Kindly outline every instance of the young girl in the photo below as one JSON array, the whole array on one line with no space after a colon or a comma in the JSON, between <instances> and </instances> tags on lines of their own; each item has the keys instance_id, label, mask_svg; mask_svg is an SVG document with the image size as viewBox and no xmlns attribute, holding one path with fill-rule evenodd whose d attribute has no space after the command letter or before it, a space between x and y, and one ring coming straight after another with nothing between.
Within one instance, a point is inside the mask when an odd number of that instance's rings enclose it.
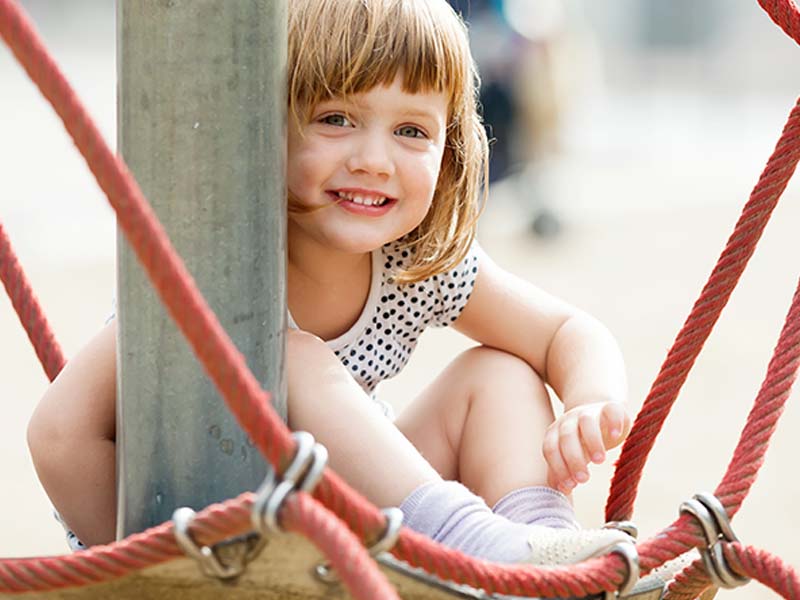
<instances>
[{"instance_id":1,"label":"young girl","mask_svg":"<svg viewBox=\"0 0 800 600\"><path fill-rule=\"evenodd\" d=\"M623 406L626 388L622 358L610 334L595 320L499 268L473 240L486 180L487 141L476 107L476 77L464 25L444 0L289 0L288 295L291 329L288 339L288 416L290 428L309 431L330 450L332 468L379 506L401 506L407 526L472 555L496 561L549 563L576 561L604 551L627 537L615 530L577 531L568 493L589 478L588 463L599 463L627 434L630 422ZM115 326L113 321L69 363L41 400L29 426L29 442L38 475L65 523L88 545L112 541L115 528ZM478 346L459 355L397 419L374 398L377 384L403 369L423 330L429 326L451 326L475 340ZM544 383L550 384L564 404L564 414L555 420Z\"/></svg>"}]
</instances>

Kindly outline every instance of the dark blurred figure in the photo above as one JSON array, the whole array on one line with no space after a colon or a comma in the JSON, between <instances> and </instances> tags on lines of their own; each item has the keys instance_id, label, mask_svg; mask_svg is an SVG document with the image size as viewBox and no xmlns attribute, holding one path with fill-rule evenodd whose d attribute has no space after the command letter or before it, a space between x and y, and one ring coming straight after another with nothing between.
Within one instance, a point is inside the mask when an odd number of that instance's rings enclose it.
<instances>
[{"instance_id":1,"label":"dark blurred figure","mask_svg":"<svg viewBox=\"0 0 800 600\"><path fill-rule=\"evenodd\" d=\"M469 26L472 51L479 68L481 79L480 101L490 143L490 182L512 176L519 182L516 193L527 209L532 210L531 223L534 232L543 236L553 235L559 231L559 222L547 207L543 190L537 184L537 178L529 176L552 149L558 120L553 117L553 99L556 94L550 87L549 47L546 39L531 40L516 32L506 19L504 0L448 0L455 10L460 13Z\"/></svg>"},{"instance_id":2,"label":"dark blurred figure","mask_svg":"<svg viewBox=\"0 0 800 600\"><path fill-rule=\"evenodd\" d=\"M478 64L481 76L480 99L491 147L490 162L490 180L494 181L508 175L512 169L514 160L512 150L514 125L518 118L513 89L515 58L514 46L518 43L516 34L507 24L502 14L502 2L497 0L448 0L454 9L459 12L470 27L470 36L473 54Z\"/></svg>"}]
</instances>

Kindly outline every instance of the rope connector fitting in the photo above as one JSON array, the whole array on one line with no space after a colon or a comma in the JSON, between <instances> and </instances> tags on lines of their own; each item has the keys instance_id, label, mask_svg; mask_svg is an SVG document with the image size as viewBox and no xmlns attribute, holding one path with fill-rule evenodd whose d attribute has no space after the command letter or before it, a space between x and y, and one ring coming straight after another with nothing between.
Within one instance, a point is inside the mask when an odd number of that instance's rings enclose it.
<instances>
[{"instance_id":1,"label":"rope connector fitting","mask_svg":"<svg viewBox=\"0 0 800 600\"><path fill-rule=\"evenodd\" d=\"M234 580L244 573L248 564L257 557L263 548L260 535L254 532L226 540L212 546L199 546L192 537L189 531L190 526L196 515L195 511L188 507L180 507L173 512L174 534L178 545L187 556L196 560L204 575L226 581ZM221 554L225 555L225 560L221 559Z\"/></svg>"},{"instance_id":2,"label":"rope connector fitting","mask_svg":"<svg viewBox=\"0 0 800 600\"><path fill-rule=\"evenodd\" d=\"M258 556L266 545L268 533L282 532L278 519L278 513L288 495L295 491L311 492L322 476L329 455L324 446L316 443L312 435L306 432L295 432L291 434L297 443L297 451L293 460L279 479L271 465L267 464L267 474L256 494L251 516L255 531L245 535L225 540L213 546L199 546L188 531L196 515L195 511L187 507L178 508L173 514L174 534L178 545L186 555L196 560L205 575L223 580L232 580L244 573L248 564ZM226 560L222 561L221 554L226 555Z\"/></svg>"},{"instance_id":3,"label":"rope connector fitting","mask_svg":"<svg viewBox=\"0 0 800 600\"><path fill-rule=\"evenodd\" d=\"M392 549L398 540L403 520L403 512L395 506L380 510L386 518L386 526L380 538L368 549L368 553L371 557L376 558L381 554ZM337 583L339 580L335 572L331 567L329 563L324 562L317 565L314 569L314 573L317 578L326 583L331 584Z\"/></svg>"},{"instance_id":4,"label":"rope connector fitting","mask_svg":"<svg viewBox=\"0 0 800 600\"><path fill-rule=\"evenodd\" d=\"M623 597L628 598L633 589L636 585L639 579L640 571L638 552L633 542L638 536L638 528L634 522L629 521L611 521L604 524L602 529L612 529L621 531L631 537L631 543L621 543L616 545L611 549L610 553L615 553L621 556L625 562L627 567L627 574L626 578L617 590L605 592L603 596L604 600L612 600Z\"/></svg>"},{"instance_id":5,"label":"rope connector fitting","mask_svg":"<svg viewBox=\"0 0 800 600\"><path fill-rule=\"evenodd\" d=\"M638 539L638 526L632 521L629 520L625 521L611 521L607 522L603 525L603 529L613 529L621 531L627 534L634 539Z\"/></svg>"},{"instance_id":6,"label":"rope connector fitting","mask_svg":"<svg viewBox=\"0 0 800 600\"><path fill-rule=\"evenodd\" d=\"M721 588L733 588L741 586L749 582L749 578L738 574L731 569L724 556L722 543L739 542L732 529L728 515L723 505L712 493L697 493L693 498L682 503L680 507L680 515L687 513L694 516L702 529L705 540L705 546L699 548L704 566L714 586Z\"/></svg>"},{"instance_id":7,"label":"rope connector fitting","mask_svg":"<svg viewBox=\"0 0 800 600\"><path fill-rule=\"evenodd\" d=\"M297 445L296 453L291 463L279 479L272 468L268 467L267 475L257 491L251 515L254 528L264 536L269 533L282 533L283 530L278 520L278 513L287 497L295 491L311 492L322 477L328 460L328 450L316 442L309 432L296 431L292 435Z\"/></svg>"},{"instance_id":8,"label":"rope connector fitting","mask_svg":"<svg viewBox=\"0 0 800 600\"><path fill-rule=\"evenodd\" d=\"M617 554L623 559L626 565L627 576L616 591L607 591L603 596L603 600L614 600L618 598L628 598L639 580L640 572L640 568L638 552L634 543L630 542L622 542L615 545L609 550L609 554Z\"/></svg>"}]
</instances>

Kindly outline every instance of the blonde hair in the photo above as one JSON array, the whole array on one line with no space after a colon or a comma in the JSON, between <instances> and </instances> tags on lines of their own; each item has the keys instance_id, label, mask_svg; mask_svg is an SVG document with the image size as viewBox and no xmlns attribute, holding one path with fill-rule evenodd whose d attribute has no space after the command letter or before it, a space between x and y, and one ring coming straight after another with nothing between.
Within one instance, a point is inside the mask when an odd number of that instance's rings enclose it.
<instances>
[{"instance_id":1,"label":"blonde hair","mask_svg":"<svg viewBox=\"0 0 800 600\"><path fill-rule=\"evenodd\" d=\"M413 262L402 271L394 274L395 281L402 284L416 282L453 268L466 254L474 238L478 217L485 203L488 183L488 147L486 134L477 110L478 75L469 48L466 27L445 0L289 0L288 105L290 118L307 121L311 110L320 102L336 97L344 97L368 91L379 85L389 85L400 72L404 90L410 93L428 91L445 93L450 103L443 161L431 208L421 224L402 239L404 244L415 249Z\"/></svg>"}]
</instances>

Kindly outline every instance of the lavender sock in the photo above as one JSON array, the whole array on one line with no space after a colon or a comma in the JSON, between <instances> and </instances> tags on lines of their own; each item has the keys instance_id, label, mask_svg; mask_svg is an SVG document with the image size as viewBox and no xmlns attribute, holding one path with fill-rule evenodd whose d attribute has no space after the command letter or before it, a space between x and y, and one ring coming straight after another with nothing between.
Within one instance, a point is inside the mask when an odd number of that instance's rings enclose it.
<instances>
[{"instance_id":1,"label":"lavender sock","mask_svg":"<svg viewBox=\"0 0 800 600\"><path fill-rule=\"evenodd\" d=\"M493 513L483 500L456 481L434 481L422 485L409 495L400 506L404 516L404 525L445 545L475 557L498 562L510 563L523 561L531 554L531 548L527 540L531 533L530 529Z\"/></svg>"},{"instance_id":2,"label":"lavender sock","mask_svg":"<svg viewBox=\"0 0 800 600\"><path fill-rule=\"evenodd\" d=\"M568 498L558 491L546 486L533 486L517 489L507 494L494 505L493 512L515 523L532 524L553 528L575 530L579 529L573 508Z\"/></svg>"}]
</instances>

